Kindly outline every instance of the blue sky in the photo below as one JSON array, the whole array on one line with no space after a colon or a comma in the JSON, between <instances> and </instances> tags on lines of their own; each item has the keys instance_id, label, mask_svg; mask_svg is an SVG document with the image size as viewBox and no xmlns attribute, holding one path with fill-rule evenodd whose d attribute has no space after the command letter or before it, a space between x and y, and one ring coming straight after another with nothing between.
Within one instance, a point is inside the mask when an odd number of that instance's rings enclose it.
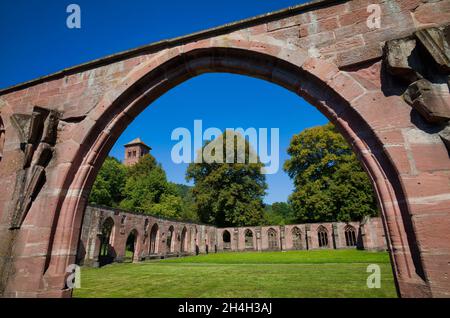
<instances>
[{"instance_id":1,"label":"blue sky","mask_svg":"<svg viewBox=\"0 0 450 318\"><path fill-rule=\"evenodd\" d=\"M194 32L294 5L306 1L282 0L172 1L74 0L70 1L38 0L1 0L0 5L0 37L3 41L0 57L0 89L57 71L84 62L153 42ZM281 87L253 78L228 74L207 74L190 80L171 90L151 105L127 128L111 151L111 155L123 160L123 144L139 136L153 148L152 153L166 170L169 180L180 183L185 183L184 177L186 165L176 165L171 161L170 150L176 142L171 140L171 131L179 126L193 130L194 119L202 119L204 128L215 127L220 129L241 127L280 128L280 166L287 157L286 152L291 136L309 127L326 123L326 118L302 99ZM265 202L285 201L292 190L292 182L280 167L279 173L266 176L269 187ZM81 6L81 29L67 29L66 24L66 8L71 2Z\"/></svg>"}]
</instances>

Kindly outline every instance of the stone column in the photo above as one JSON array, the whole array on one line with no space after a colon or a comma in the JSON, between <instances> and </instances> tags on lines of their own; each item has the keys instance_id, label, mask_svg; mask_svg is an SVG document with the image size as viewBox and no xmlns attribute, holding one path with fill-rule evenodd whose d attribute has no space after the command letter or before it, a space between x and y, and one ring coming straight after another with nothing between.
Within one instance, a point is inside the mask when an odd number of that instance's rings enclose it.
<instances>
[{"instance_id":1,"label":"stone column","mask_svg":"<svg viewBox=\"0 0 450 318\"><path fill-rule=\"evenodd\" d=\"M333 244L333 248L336 249L340 248L342 246L340 246L338 230L338 224L334 222L333 224L332 222L332 228Z\"/></svg>"},{"instance_id":2,"label":"stone column","mask_svg":"<svg viewBox=\"0 0 450 318\"><path fill-rule=\"evenodd\" d=\"M280 250L285 250L286 244L285 232L285 228L284 226L280 226Z\"/></svg>"},{"instance_id":3,"label":"stone column","mask_svg":"<svg viewBox=\"0 0 450 318\"><path fill-rule=\"evenodd\" d=\"M307 224L305 226L305 233L306 249L308 250L312 249L312 243L310 230L310 226L311 225Z\"/></svg>"},{"instance_id":4,"label":"stone column","mask_svg":"<svg viewBox=\"0 0 450 318\"><path fill-rule=\"evenodd\" d=\"M259 227L255 229L256 241L256 250L258 251L262 251L262 242L261 231L261 227Z\"/></svg>"}]
</instances>

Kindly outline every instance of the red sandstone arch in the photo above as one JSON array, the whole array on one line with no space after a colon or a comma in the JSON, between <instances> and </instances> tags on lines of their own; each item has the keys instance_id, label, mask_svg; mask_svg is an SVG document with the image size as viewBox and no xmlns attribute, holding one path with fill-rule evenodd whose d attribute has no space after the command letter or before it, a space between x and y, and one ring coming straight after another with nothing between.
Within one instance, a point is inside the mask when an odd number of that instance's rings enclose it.
<instances>
[{"instance_id":1,"label":"red sandstone arch","mask_svg":"<svg viewBox=\"0 0 450 318\"><path fill-rule=\"evenodd\" d=\"M132 237L133 241L133 253L131 261L134 262L139 260L140 256L140 250L141 248L139 232L138 233L137 229L133 228L127 235L125 241L125 247L124 258L128 247L127 245L130 237Z\"/></svg>"},{"instance_id":2,"label":"red sandstone arch","mask_svg":"<svg viewBox=\"0 0 450 318\"><path fill-rule=\"evenodd\" d=\"M277 58L270 54L239 48L210 47L188 50L172 58L170 54L165 54L161 62L161 57L135 70L123 80L122 85L127 88L111 102L107 103L110 93L107 94L90 116L95 116L96 122L83 139L83 146L79 148L71 167L64 181L69 193L77 193L77 196L68 196L60 198L61 210L58 221L50 259L44 276L52 281L59 276L61 281L66 274L61 270L73 261L71 256L62 256L56 251L63 250L71 250L77 244L85 202L98 170L110 149L127 125L148 105L172 87L194 76L208 72L226 72L246 75L263 79L280 85L298 94L315 106L337 126L353 147L373 181L384 218L393 223L389 228L391 242L400 253L393 255L393 263L399 278L404 274L410 279L416 280L416 272L421 272L420 263L415 264L411 258L414 253L408 249L408 241L414 241L413 233L404 226L401 208L397 203L402 201L401 188L392 186L398 184L392 163L387 159L366 121L351 105L350 99L356 97L339 89L340 76L344 76L349 86L358 85L354 80L342 74L334 65L312 58L305 59L301 52L294 52L281 48L270 48L286 59ZM406 264L407 273L399 272L398 263ZM251 46L249 43L240 42L241 47ZM333 73L334 80L324 82ZM301 63L301 68L291 62ZM61 234L71 232L71 236Z\"/></svg>"},{"instance_id":3,"label":"red sandstone arch","mask_svg":"<svg viewBox=\"0 0 450 318\"><path fill-rule=\"evenodd\" d=\"M112 262L116 256L116 252L114 250L115 228L115 223L112 217L108 217L102 222L101 227L101 237L98 238L99 242L96 246L100 247L97 253L98 265L101 266Z\"/></svg>"},{"instance_id":4,"label":"red sandstone arch","mask_svg":"<svg viewBox=\"0 0 450 318\"><path fill-rule=\"evenodd\" d=\"M67 113L64 122L74 124L75 129L69 133L64 131L56 147L58 165L50 167L46 191L36 199L24 223L44 231L42 256L33 258L26 244L29 228L21 229L13 240L21 243L21 249L9 247L17 258L11 266L22 269L33 262L33 270L28 276L6 274L5 295L27 295L68 296L71 292L65 288L65 268L74 261L86 199L99 168L110 149L127 125L149 104L174 86L195 76L208 72L228 72L260 78L282 86L304 98L317 108L335 124L352 146L371 178L382 214L397 285L402 296L448 295L450 288L448 281L443 280L448 262L449 242L439 243L425 227L429 224L449 224L445 217L449 210L448 159L441 156L422 158L420 152L408 151L401 129L416 129L410 107L397 95L384 93L380 83L383 79L381 61L365 57L353 68L341 69L330 59L318 58L301 48L291 50L286 43L280 44L276 38L257 38L266 31L258 25L243 32L230 32L222 37L214 37L210 34L196 41L187 38L185 42L162 47L145 59L129 58L123 72L116 72L119 78L111 88L106 88L96 105L81 115L71 108ZM6 139L19 139L13 130L9 118L5 116ZM424 216L430 206L442 215L418 220L417 216ZM410 173L407 156L413 157L419 168ZM6 100L1 113L12 114L13 108ZM441 154L445 149L442 144L435 143L429 146ZM48 211L45 218L39 219L34 212L44 208ZM4 241L10 242L13 235L2 231ZM388 146L398 142L406 147L393 149ZM19 103L17 109L28 109ZM425 144L432 137L424 136ZM48 85L60 85L57 81ZM0 163L9 162L6 157Z\"/></svg>"},{"instance_id":5,"label":"red sandstone arch","mask_svg":"<svg viewBox=\"0 0 450 318\"><path fill-rule=\"evenodd\" d=\"M159 231L159 227L158 223L154 223L151 228L149 236L149 255L157 254L159 251L159 235L160 237Z\"/></svg>"},{"instance_id":6,"label":"red sandstone arch","mask_svg":"<svg viewBox=\"0 0 450 318\"><path fill-rule=\"evenodd\" d=\"M183 253L188 251L187 242L187 229L185 225L182 229L180 239L180 252Z\"/></svg>"}]
</instances>

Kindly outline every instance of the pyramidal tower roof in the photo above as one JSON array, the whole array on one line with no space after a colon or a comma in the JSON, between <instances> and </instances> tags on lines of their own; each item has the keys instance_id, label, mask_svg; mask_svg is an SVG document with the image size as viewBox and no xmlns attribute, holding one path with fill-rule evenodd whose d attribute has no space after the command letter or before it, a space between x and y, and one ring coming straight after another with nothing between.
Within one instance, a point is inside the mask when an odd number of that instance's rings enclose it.
<instances>
[{"instance_id":1,"label":"pyramidal tower roof","mask_svg":"<svg viewBox=\"0 0 450 318\"><path fill-rule=\"evenodd\" d=\"M151 147L147 145L138 137L139 138L136 138L124 145L125 147L139 144L144 146L150 149L151 151Z\"/></svg>"}]
</instances>

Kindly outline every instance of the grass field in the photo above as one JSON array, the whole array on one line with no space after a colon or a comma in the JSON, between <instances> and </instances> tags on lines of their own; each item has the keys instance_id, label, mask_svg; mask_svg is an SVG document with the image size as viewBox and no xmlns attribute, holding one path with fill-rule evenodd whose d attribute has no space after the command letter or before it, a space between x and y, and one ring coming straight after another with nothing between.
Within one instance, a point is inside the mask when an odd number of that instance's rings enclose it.
<instances>
[{"instance_id":1,"label":"grass field","mask_svg":"<svg viewBox=\"0 0 450 318\"><path fill-rule=\"evenodd\" d=\"M144 262L135 264L113 264L97 269L83 267L81 277L81 288L74 291L74 297L186 297L190 298L205 297L294 297L301 298L324 297L396 297L393 277L388 254L384 252L371 252L352 250L323 250L311 251L222 253ZM381 269L381 288L369 289L366 284L367 277L371 274L366 271L368 264L378 264Z\"/></svg>"}]
</instances>

